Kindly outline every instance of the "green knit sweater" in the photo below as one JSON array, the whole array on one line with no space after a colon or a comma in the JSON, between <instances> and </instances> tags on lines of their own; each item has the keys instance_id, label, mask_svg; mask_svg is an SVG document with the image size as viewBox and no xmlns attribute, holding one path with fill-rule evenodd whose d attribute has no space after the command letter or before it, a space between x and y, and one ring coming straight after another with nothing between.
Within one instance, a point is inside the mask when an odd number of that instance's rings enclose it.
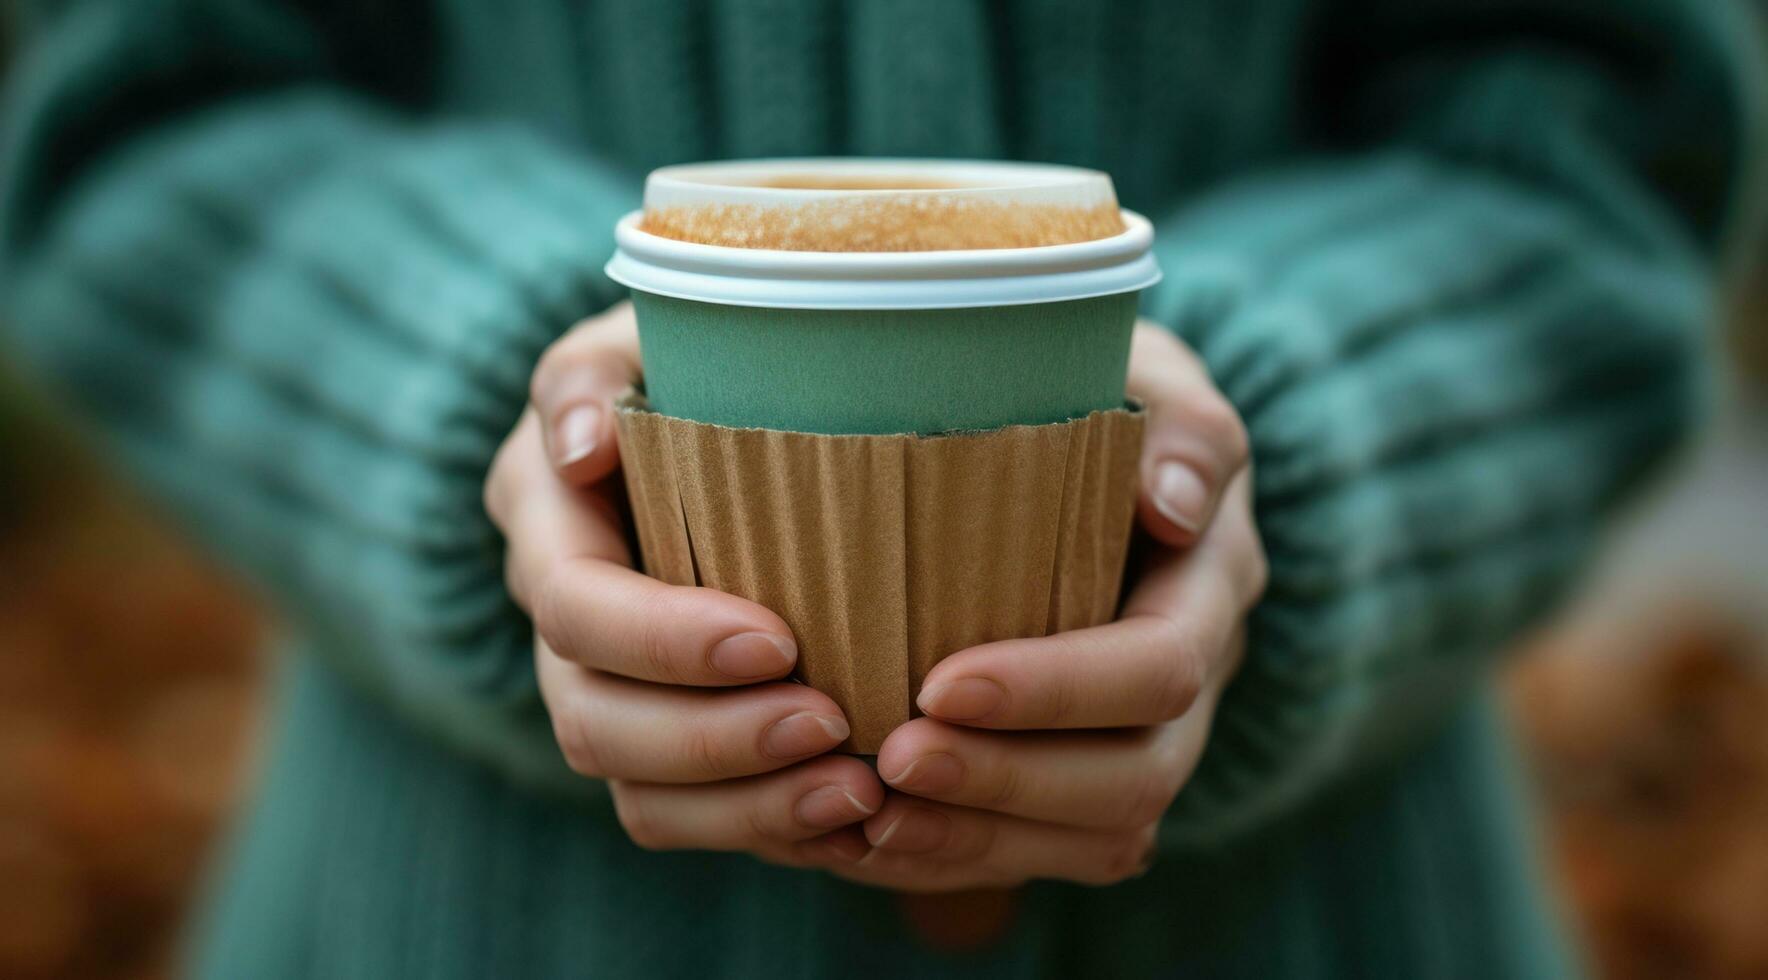
<instances>
[{"instance_id":1,"label":"green knit sweater","mask_svg":"<svg viewBox=\"0 0 1768 980\"><path fill-rule=\"evenodd\" d=\"M240 834L194 962L213 977L854 975L1515 976L1567 970L1537 888L1481 681L1493 653L1560 593L1611 504L1688 428L1699 399L1711 263L1745 188L1759 80L1739 13L1706 0L1142 0L852 0L68 0L32 4L0 119L0 287L11 350L85 413L133 475L277 600L300 639L258 804ZM648 168L687 159L801 154L1003 157L1080 163L1112 172L1124 203L1155 218L1165 279L1144 310L1195 345L1247 420L1256 451L1258 516L1272 563L1271 588L1201 768L1171 811L1156 872L1113 890L1033 886L1007 940L961 957L920 947L880 893L731 856L642 854L622 839L596 786L564 770L535 691L527 626L502 591L499 540L480 509L479 485L495 447L520 410L536 353L570 323L620 297L599 271Z\"/></svg>"}]
</instances>

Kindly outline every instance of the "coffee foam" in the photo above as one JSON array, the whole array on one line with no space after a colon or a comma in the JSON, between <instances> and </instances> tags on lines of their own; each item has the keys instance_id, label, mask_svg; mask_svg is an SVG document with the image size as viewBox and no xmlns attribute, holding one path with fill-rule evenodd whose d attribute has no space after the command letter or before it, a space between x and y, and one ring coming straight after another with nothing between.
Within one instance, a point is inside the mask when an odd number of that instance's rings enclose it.
<instances>
[{"instance_id":1,"label":"coffee foam","mask_svg":"<svg viewBox=\"0 0 1768 980\"><path fill-rule=\"evenodd\" d=\"M1013 205L941 195L851 198L789 206L713 205L646 210L640 228L654 235L695 243L755 249L844 252L901 252L1015 248L1075 243L1105 238L1121 233L1125 227L1117 206L1078 208Z\"/></svg>"},{"instance_id":2,"label":"coffee foam","mask_svg":"<svg viewBox=\"0 0 1768 980\"><path fill-rule=\"evenodd\" d=\"M692 165L660 169L648 180L641 230L652 235L692 243L752 249L822 252L906 252L1025 248L1093 241L1122 234L1126 227L1108 177L1095 171L1050 165L890 160L788 160Z\"/></svg>"}]
</instances>

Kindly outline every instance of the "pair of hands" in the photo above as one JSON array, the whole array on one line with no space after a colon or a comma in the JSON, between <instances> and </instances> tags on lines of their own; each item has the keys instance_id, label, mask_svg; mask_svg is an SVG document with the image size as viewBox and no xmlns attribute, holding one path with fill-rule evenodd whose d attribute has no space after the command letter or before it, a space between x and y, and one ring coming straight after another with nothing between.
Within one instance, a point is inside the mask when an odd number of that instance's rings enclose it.
<instances>
[{"instance_id":1,"label":"pair of hands","mask_svg":"<svg viewBox=\"0 0 1768 980\"><path fill-rule=\"evenodd\" d=\"M856 758L828 754L850 731L840 709L820 691L786 681L797 651L788 625L761 605L708 589L666 585L635 571L622 525L613 402L641 373L636 326L628 304L578 325L548 350L533 376L532 404L499 451L484 489L487 510L508 541L506 576L511 593L535 622L538 681L564 758L577 773L607 781L625 832L643 848L742 851L779 864L823 869L856 881L913 893L1010 886L1037 877L1107 885L1142 872L1152 857L1158 820L1191 773L1204 747L1216 702L1243 653L1245 615L1263 590L1266 566L1251 514L1247 439L1239 419L1190 350L1157 326L1137 325L1128 387L1148 408L1138 519L1155 544L1115 623L1053 636L990 643L952 654L928 675L917 702L924 715L894 730L880 750L875 771Z\"/></svg>"}]
</instances>

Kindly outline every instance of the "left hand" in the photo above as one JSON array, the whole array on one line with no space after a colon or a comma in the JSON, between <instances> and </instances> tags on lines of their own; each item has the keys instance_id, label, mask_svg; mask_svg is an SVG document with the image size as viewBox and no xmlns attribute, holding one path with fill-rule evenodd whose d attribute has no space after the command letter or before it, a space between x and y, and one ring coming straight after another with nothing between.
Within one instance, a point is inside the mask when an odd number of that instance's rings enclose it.
<instances>
[{"instance_id":1,"label":"left hand","mask_svg":"<svg viewBox=\"0 0 1768 980\"><path fill-rule=\"evenodd\" d=\"M1136 328L1128 389L1148 406L1138 518L1156 545L1115 623L1056 635L983 644L951 655L928 674L917 702L924 715L894 730L880 750L876 769L891 789L878 812L859 826L779 849L774 860L823 868L857 881L904 891L923 892L1011 886L1038 877L1107 885L1141 873L1152 858L1158 821L1194 769L1206 742L1214 709L1244 650L1246 614L1263 592L1267 567L1252 515L1247 436L1236 412L1214 386L1201 363L1178 339L1154 325Z\"/></svg>"}]
</instances>

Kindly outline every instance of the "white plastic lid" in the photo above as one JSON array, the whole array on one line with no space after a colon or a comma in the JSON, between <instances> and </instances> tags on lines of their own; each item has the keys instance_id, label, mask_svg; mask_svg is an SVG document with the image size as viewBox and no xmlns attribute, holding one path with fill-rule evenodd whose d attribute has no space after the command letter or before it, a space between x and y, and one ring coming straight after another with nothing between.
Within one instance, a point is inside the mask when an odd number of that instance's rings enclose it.
<instances>
[{"instance_id":1,"label":"white plastic lid","mask_svg":"<svg viewBox=\"0 0 1768 980\"><path fill-rule=\"evenodd\" d=\"M864 252L796 251L703 244L652 234L642 229L644 211L634 211L617 222L617 251L605 269L613 281L655 295L730 305L790 309L936 309L1038 304L1132 292L1155 285L1161 275L1151 253L1152 227L1143 216L1122 210L1124 231L1106 238L1036 247ZM876 195L935 194L1027 205L1115 202L1109 178L1096 171L1055 165L855 159L751 161L663 168L646 181L647 208L724 204L764 208ZM778 187L755 185L772 177L808 175L830 179L896 177L945 185L929 190Z\"/></svg>"}]
</instances>

